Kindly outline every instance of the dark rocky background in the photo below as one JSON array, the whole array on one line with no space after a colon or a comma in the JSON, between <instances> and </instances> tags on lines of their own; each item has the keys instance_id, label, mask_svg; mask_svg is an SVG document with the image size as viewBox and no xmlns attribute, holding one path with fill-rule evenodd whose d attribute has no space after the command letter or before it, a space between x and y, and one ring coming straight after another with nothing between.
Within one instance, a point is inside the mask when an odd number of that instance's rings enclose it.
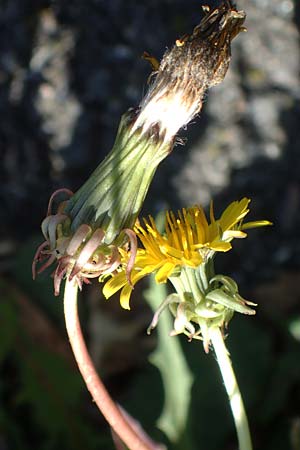
<instances>
[{"instance_id":1,"label":"dark rocky background","mask_svg":"<svg viewBox=\"0 0 300 450\"><path fill-rule=\"evenodd\" d=\"M138 104L145 91L150 67L140 57L145 49L159 58L167 47L198 23L203 2L194 0L109 0L0 0L0 288L0 359L1 365L0 450L20 450L36 448L40 450L110 449L111 445L104 422L93 408L77 374L64 332L61 302L53 298L51 281L42 276L35 284L31 282L30 267L36 245L41 241L40 227L50 194L59 187L77 189L111 148L121 114L128 108ZM224 82L209 92L201 115L181 134L188 139L184 147L178 146L158 170L144 206L144 212L155 214L162 208L177 208L197 203L207 206L212 197L219 212L230 202L245 196L252 198L251 219L266 218L274 222L274 227L251 232L247 240L236 243L232 252L219 258L219 270L232 276L238 281L243 295L259 304L256 318L236 317L232 322L228 343L245 398L256 449L295 450L300 449L300 166L300 121L299 46L300 4L295 0L239 0L238 7L247 11L247 32L234 40L232 63ZM98 285L85 290L82 314L93 354L114 395L124 404L134 391L140 405L136 411L151 412L140 418L152 432L161 404L158 374L143 383L149 374L147 355L155 346L155 336L147 337L144 331L151 315L136 291L131 314L120 310L117 299L104 304ZM193 389L191 428L196 450L236 449L234 433L219 378L212 387L206 364L214 365L213 359L198 353L198 345L183 343L189 359L196 353L203 367L194 370L199 380ZM151 385L158 403L150 408L143 396ZM191 450L178 445L176 449Z\"/></svg>"}]
</instances>

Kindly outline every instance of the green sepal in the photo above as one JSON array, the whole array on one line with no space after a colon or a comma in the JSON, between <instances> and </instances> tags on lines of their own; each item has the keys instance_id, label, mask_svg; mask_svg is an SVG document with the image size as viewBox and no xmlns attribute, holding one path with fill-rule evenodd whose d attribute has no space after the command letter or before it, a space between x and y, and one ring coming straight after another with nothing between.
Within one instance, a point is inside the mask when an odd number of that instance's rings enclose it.
<instances>
[{"instance_id":1,"label":"green sepal","mask_svg":"<svg viewBox=\"0 0 300 450\"><path fill-rule=\"evenodd\" d=\"M230 296L225 293L222 289L216 289L211 291L206 295L206 299L213 301L228 308L240 313L250 315L254 315L256 312L245 304L247 302L241 299L243 298L237 294Z\"/></svg>"},{"instance_id":2,"label":"green sepal","mask_svg":"<svg viewBox=\"0 0 300 450\"><path fill-rule=\"evenodd\" d=\"M223 275L215 275L214 277L210 279L209 284L212 285L217 282L217 283L221 283L225 290L226 291L231 293L234 294L238 292L238 286L236 282L231 278L227 276Z\"/></svg>"}]
</instances>

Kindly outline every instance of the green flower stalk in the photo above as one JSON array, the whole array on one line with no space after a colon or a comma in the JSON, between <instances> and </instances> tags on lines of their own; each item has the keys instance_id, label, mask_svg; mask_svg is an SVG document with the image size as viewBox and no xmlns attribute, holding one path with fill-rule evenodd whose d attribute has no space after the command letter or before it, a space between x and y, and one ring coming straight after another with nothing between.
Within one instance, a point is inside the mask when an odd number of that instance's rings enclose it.
<instances>
[{"instance_id":1,"label":"green flower stalk","mask_svg":"<svg viewBox=\"0 0 300 450\"><path fill-rule=\"evenodd\" d=\"M230 45L232 40L243 28L245 13L236 9L229 0L222 2L219 7L212 10L205 6L205 16L191 34L177 40L174 46L165 53L160 64L156 63L149 90L138 108L130 110L122 117L114 146L109 154L84 184L74 195L66 189L57 191L50 199L47 216L41 225L45 241L37 250L33 263L33 277L55 262L54 282L55 294L58 295L62 279L76 280L79 288L90 279L114 272L121 262L121 248L131 248L131 260L127 267L127 279L130 283L130 273L135 258L136 238L132 230L155 172L160 162L169 155L175 143L177 132L201 111L203 97L208 89L222 81L227 71L230 59ZM59 204L56 210L53 210L53 201L64 192L68 198Z\"/></svg>"}]
</instances>

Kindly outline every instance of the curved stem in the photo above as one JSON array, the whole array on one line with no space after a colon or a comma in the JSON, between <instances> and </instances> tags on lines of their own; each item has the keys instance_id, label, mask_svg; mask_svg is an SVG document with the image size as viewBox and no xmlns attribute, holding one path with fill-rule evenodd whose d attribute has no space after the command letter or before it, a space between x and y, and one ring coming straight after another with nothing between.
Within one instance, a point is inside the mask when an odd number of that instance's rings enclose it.
<instances>
[{"instance_id":1,"label":"curved stem","mask_svg":"<svg viewBox=\"0 0 300 450\"><path fill-rule=\"evenodd\" d=\"M225 345L221 331L218 327L214 327L209 330L209 335L216 354L217 360L228 396L237 432L239 445L239 450L252 450L252 445L248 422L241 394L233 369L228 351Z\"/></svg>"},{"instance_id":2,"label":"curved stem","mask_svg":"<svg viewBox=\"0 0 300 450\"><path fill-rule=\"evenodd\" d=\"M72 349L79 368L87 387L99 409L111 427L130 450L159 450L160 446L153 445L148 439L136 432L118 407L112 399L98 375L95 369L86 347L82 333L79 320L77 306L77 297L78 287L75 281L66 280L64 298L64 312L67 331Z\"/></svg>"}]
</instances>

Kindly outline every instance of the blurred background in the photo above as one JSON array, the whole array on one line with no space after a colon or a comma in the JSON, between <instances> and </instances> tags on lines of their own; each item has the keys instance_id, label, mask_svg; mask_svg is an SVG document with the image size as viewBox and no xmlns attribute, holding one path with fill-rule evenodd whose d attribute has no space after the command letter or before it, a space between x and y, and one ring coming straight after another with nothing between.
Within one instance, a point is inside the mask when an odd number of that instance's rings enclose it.
<instances>
[{"instance_id":1,"label":"blurred background","mask_svg":"<svg viewBox=\"0 0 300 450\"><path fill-rule=\"evenodd\" d=\"M140 56L145 50L159 58L177 38L191 31L202 16L201 5L218 3L198 0L71 0L0 0L0 7L0 399L0 450L80 450L113 449L109 429L93 404L77 372L65 333L61 298L54 298L50 274L42 274L34 283L31 278L31 262L37 246L42 240L40 228L50 194L61 186L76 190L109 151L113 143L121 114L130 107L138 105L146 89L150 67ZM235 316L230 325L227 343L246 403L255 450L300 450L300 121L299 46L300 4L295 0L240 0L237 7L246 11L248 33L240 34L233 44L231 66L223 83L209 91L201 115L180 134L188 140L184 146L177 146L157 172L142 211L156 215L160 209L178 208L199 203L207 207L213 197L217 215L232 201L246 196L252 198L250 220L267 219L275 223L272 228L251 231L247 240L235 242L233 251L217 258L218 271L236 279L244 297L258 303L256 317ZM150 337L145 334L152 314L144 298L146 283L135 289L130 312L121 310L117 297L107 302L102 298L99 284L85 287L80 303L83 326L95 362L113 396L158 440L166 443L171 450L235 450L237 446L233 422L214 356L204 354L201 344L179 339L186 359L186 373L179 373L170 367L170 382L177 383L179 392L188 371L192 383L191 398L187 409L185 430L174 436L157 428L165 402L161 373L153 362L159 345L155 331ZM184 410L178 399L173 409Z\"/></svg>"}]
</instances>

